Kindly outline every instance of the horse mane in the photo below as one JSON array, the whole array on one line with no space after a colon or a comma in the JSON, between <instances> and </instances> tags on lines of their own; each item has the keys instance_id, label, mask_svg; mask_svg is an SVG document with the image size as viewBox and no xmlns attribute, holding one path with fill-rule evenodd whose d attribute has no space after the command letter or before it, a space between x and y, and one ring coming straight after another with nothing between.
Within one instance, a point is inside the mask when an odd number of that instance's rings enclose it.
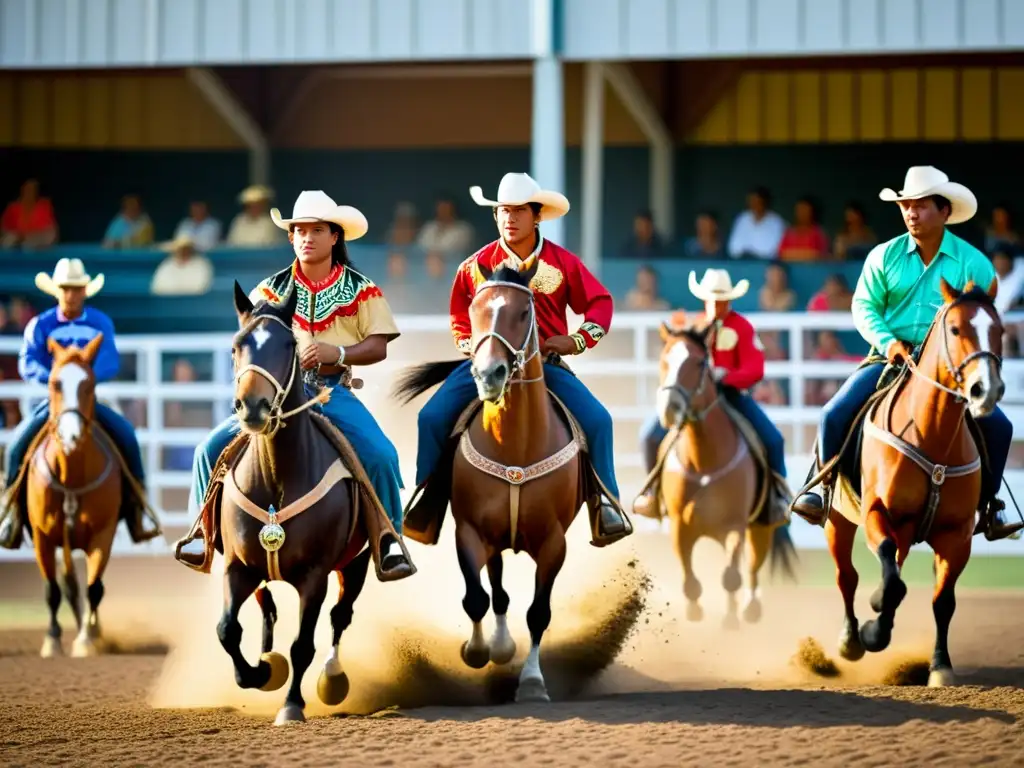
<instances>
[{"instance_id":1,"label":"horse mane","mask_svg":"<svg viewBox=\"0 0 1024 768\"><path fill-rule=\"evenodd\" d=\"M688 321L684 325L678 326L666 326L670 335L675 338L684 338L689 340L699 347L708 350L708 345L705 336L707 329L706 325L702 327L698 325L696 321Z\"/></svg>"},{"instance_id":2,"label":"horse mane","mask_svg":"<svg viewBox=\"0 0 1024 768\"><path fill-rule=\"evenodd\" d=\"M494 271L488 281L512 283L526 288L530 288L530 281L533 275L529 273L519 271L519 268L503 261Z\"/></svg>"},{"instance_id":3,"label":"horse mane","mask_svg":"<svg viewBox=\"0 0 1024 768\"><path fill-rule=\"evenodd\" d=\"M392 395L403 404L407 404L419 395L435 386L444 382L453 371L466 361L458 359L432 362L410 367L399 379L392 391Z\"/></svg>"},{"instance_id":4,"label":"horse mane","mask_svg":"<svg viewBox=\"0 0 1024 768\"><path fill-rule=\"evenodd\" d=\"M961 303L968 302L976 302L990 307L994 307L994 301L982 287L975 284L968 290L960 294L951 304L951 306Z\"/></svg>"}]
</instances>

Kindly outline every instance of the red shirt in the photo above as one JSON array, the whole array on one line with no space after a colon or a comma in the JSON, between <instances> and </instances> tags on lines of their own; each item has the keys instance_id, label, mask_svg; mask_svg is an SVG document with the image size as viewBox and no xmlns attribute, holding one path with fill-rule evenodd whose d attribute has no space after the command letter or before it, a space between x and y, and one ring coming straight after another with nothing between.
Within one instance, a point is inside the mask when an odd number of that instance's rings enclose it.
<instances>
[{"instance_id":1,"label":"red shirt","mask_svg":"<svg viewBox=\"0 0 1024 768\"><path fill-rule=\"evenodd\" d=\"M787 257L786 250L795 249L803 250L810 249L820 256L829 253L829 242L823 230L816 226L808 230L799 230L793 226L787 229L779 245L779 251L780 259L784 261L793 257Z\"/></svg>"},{"instance_id":2,"label":"red shirt","mask_svg":"<svg viewBox=\"0 0 1024 768\"><path fill-rule=\"evenodd\" d=\"M742 390L750 389L764 378L765 358L764 349L754 328L748 320L735 311L731 311L720 324L713 341L713 361L715 367L725 368L728 372L721 380L722 384Z\"/></svg>"},{"instance_id":3,"label":"red shirt","mask_svg":"<svg viewBox=\"0 0 1024 768\"><path fill-rule=\"evenodd\" d=\"M568 335L566 309L571 308L575 313L583 315L584 319L578 331L588 348L592 348L609 330L613 312L613 300L609 292L573 253L542 238L539 245L539 268L532 282L540 342L552 337ZM456 346L465 353L470 353L471 325L468 311L479 284L484 281L478 265L482 264L491 271L512 254L504 248L501 240L496 240L480 249L461 264L455 278L450 299L450 325Z\"/></svg>"},{"instance_id":4,"label":"red shirt","mask_svg":"<svg viewBox=\"0 0 1024 768\"><path fill-rule=\"evenodd\" d=\"M47 230L57 225L50 200L46 198L38 198L31 210L26 211L24 205L18 200L11 202L6 208L0 223L0 229L6 232L14 232L22 236Z\"/></svg>"}]
</instances>

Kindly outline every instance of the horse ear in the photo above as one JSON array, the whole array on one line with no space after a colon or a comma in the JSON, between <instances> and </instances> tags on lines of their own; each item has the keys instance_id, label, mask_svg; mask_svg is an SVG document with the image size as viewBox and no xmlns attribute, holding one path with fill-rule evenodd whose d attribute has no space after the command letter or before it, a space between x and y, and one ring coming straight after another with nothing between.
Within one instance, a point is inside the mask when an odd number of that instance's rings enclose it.
<instances>
[{"instance_id":1,"label":"horse ear","mask_svg":"<svg viewBox=\"0 0 1024 768\"><path fill-rule=\"evenodd\" d=\"M997 296L999 284L998 279L994 278L991 282L986 292L990 299L995 300Z\"/></svg>"},{"instance_id":2,"label":"horse ear","mask_svg":"<svg viewBox=\"0 0 1024 768\"><path fill-rule=\"evenodd\" d=\"M91 340L86 345L83 351L83 355L90 365L92 365L100 349L103 339L103 335L101 331Z\"/></svg>"},{"instance_id":3,"label":"horse ear","mask_svg":"<svg viewBox=\"0 0 1024 768\"><path fill-rule=\"evenodd\" d=\"M944 278L940 278L940 292L946 304L951 303L957 299L962 293L950 285Z\"/></svg>"},{"instance_id":4,"label":"horse ear","mask_svg":"<svg viewBox=\"0 0 1024 768\"><path fill-rule=\"evenodd\" d=\"M669 339L673 337L673 333L671 328L669 327L667 323L663 322L660 324L659 333L660 337L663 342L668 342Z\"/></svg>"},{"instance_id":5,"label":"horse ear","mask_svg":"<svg viewBox=\"0 0 1024 768\"><path fill-rule=\"evenodd\" d=\"M234 305L236 312L240 318L251 314L253 310L253 305L248 296L237 281L234 281Z\"/></svg>"},{"instance_id":6,"label":"horse ear","mask_svg":"<svg viewBox=\"0 0 1024 768\"><path fill-rule=\"evenodd\" d=\"M537 273L539 268L539 260L536 254L525 259L520 268L520 273L527 279L527 283L529 283Z\"/></svg>"},{"instance_id":7,"label":"horse ear","mask_svg":"<svg viewBox=\"0 0 1024 768\"><path fill-rule=\"evenodd\" d=\"M489 281L493 274L493 270L486 265L482 263L478 262L477 266L482 276L484 281Z\"/></svg>"},{"instance_id":8,"label":"horse ear","mask_svg":"<svg viewBox=\"0 0 1024 768\"><path fill-rule=\"evenodd\" d=\"M47 350L52 357L56 359L62 356L65 350L63 346L52 337L49 337L46 344Z\"/></svg>"}]
</instances>

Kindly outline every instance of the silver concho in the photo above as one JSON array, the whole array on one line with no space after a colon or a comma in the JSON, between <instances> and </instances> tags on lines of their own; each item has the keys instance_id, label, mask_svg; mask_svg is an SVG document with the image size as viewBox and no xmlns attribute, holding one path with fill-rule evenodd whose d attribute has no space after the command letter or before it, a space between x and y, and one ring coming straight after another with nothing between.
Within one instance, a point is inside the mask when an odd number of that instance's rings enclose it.
<instances>
[{"instance_id":1,"label":"silver concho","mask_svg":"<svg viewBox=\"0 0 1024 768\"><path fill-rule=\"evenodd\" d=\"M282 547L285 540L285 532L283 528L277 521L277 514L273 504L268 508L269 522L263 526L259 533L259 540L262 547L268 552L274 552L278 550Z\"/></svg>"}]
</instances>

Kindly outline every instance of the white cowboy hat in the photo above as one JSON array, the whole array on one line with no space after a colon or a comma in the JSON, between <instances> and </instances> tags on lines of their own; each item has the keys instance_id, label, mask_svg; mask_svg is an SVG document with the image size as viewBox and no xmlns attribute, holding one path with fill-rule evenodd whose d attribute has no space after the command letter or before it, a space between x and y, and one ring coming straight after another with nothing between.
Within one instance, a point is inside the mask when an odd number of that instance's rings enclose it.
<instances>
[{"instance_id":1,"label":"white cowboy hat","mask_svg":"<svg viewBox=\"0 0 1024 768\"><path fill-rule=\"evenodd\" d=\"M732 301L741 297L746 294L749 288L749 280L741 279L734 287L729 272L723 269L707 269L702 279L698 285L695 272L691 271L689 275L689 289L693 295L704 301Z\"/></svg>"},{"instance_id":2,"label":"white cowboy hat","mask_svg":"<svg viewBox=\"0 0 1024 768\"><path fill-rule=\"evenodd\" d=\"M81 258L60 258L55 267L52 276L42 271L35 276L35 285L42 292L55 297L59 297L59 289L65 287L85 287L86 298L94 296L103 288L105 280L103 273L93 278L86 272Z\"/></svg>"},{"instance_id":3,"label":"white cowboy hat","mask_svg":"<svg viewBox=\"0 0 1024 768\"><path fill-rule=\"evenodd\" d=\"M346 241L353 241L365 235L368 229L368 222L363 213L354 207L336 204L331 198L322 191L302 191L294 203L292 219L283 219L278 208L272 208L270 212L271 220L282 229L289 230L293 223L331 222L343 228Z\"/></svg>"},{"instance_id":4,"label":"white cowboy hat","mask_svg":"<svg viewBox=\"0 0 1024 768\"><path fill-rule=\"evenodd\" d=\"M562 217L571 209L568 199L560 193L542 189L536 181L526 173L506 173L498 186L497 200L489 200L485 198L481 186L472 186L469 191L473 201L479 205L492 208L505 205L516 206L537 203L541 205L539 220L548 221Z\"/></svg>"},{"instance_id":5,"label":"white cowboy hat","mask_svg":"<svg viewBox=\"0 0 1024 768\"><path fill-rule=\"evenodd\" d=\"M269 200L273 197L273 193L271 189L263 185L252 185L243 190L239 196L240 203L244 205L254 202Z\"/></svg>"},{"instance_id":6,"label":"white cowboy hat","mask_svg":"<svg viewBox=\"0 0 1024 768\"><path fill-rule=\"evenodd\" d=\"M162 250L173 253L183 248L188 247L195 251L195 243L193 238L187 234L181 234L161 246Z\"/></svg>"},{"instance_id":7,"label":"white cowboy hat","mask_svg":"<svg viewBox=\"0 0 1024 768\"><path fill-rule=\"evenodd\" d=\"M951 204L951 211L947 223L951 225L965 222L972 218L977 211L978 205L975 195L965 186L950 181L947 175L933 166L914 166L907 171L903 187L899 192L886 188L879 193L880 199L887 202L896 202L907 200L919 199L933 195L939 195L948 199Z\"/></svg>"}]
</instances>

